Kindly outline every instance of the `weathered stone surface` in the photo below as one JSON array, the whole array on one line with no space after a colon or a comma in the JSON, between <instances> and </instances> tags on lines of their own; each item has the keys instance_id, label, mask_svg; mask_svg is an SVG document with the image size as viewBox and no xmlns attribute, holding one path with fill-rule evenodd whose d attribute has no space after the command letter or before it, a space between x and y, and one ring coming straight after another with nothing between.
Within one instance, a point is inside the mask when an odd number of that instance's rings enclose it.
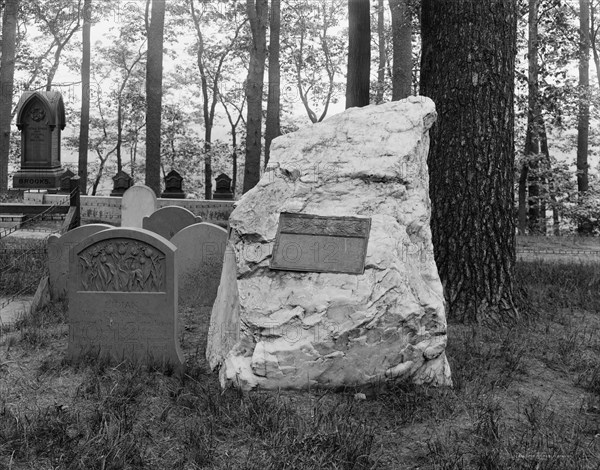
<instances>
[{"instance_id":1,"label":"weathered stone surface","mask_svg":"<svg viewBox=\"0 0 600 470\"><path fill-rule=\"evenodd\" d=\"M71 249L76 245L89 236L100 231L114 228L110 225L106 224L87 224L74 229L67 232L61 236L51 235L48 238L47 248L48 254L49 282L51 299L56 300L66 297L67 293L67 282L70 262L72 255Z\"/></svg>"},{"instance_id":2,"label":"weathered stone surface","mask_svg":"<svg viewBox=\"0 0 600 470\"><path fill-rule=\"evenodd\" d=\"M142 224L144 229L150 230L160 235L169 240L177 233L184 228L193 224L201 223L202 218L196 216L190 211L184 208L177 206L167 206L157 210L149 216L143 218Z\"/></svg>"},{"instance_id":3,"label":"weathered stone surface","mask_svg":"<svg viewBox=\"0 0 600 470\"><path fill-rule=\"evenodd\" d=\"M184 360L176 338L177 326L177 283L175 257L176 247L162 237L143 229L114 228L96 233L86 238L73 249L68 281L69 308L68 313L69 337L67 355L73 361L88 353L110 356L114 361L129 360L135 362L168 363L180 368Z\"/></svg>"},{"instance_id":4,"label":"weathered stone surface","mask_svg":"<svg viewBox=\"0 0 600 470\"><path fill-rule=\"evenodd\" d=\"M171 242L177 247L176 257L178 268L179 298L179 304L183 306L192 306L209 321L210 315L220 282L224 255L227 243L227 232L223 228L207 223L197 223L186 227L179 231L171 238Z\"/></svg>"},{"instance_id":5,"label":"weathered stone surface","mask_svg":"<svg viewBox=\"0 0 600 470\"><path fill-rule=\"evenodd\" d=\"M121 227L143 228L143 218L149 216L157 210L157 199L153 189L141 184L136 184L125 191L122 198L121 211Z\"/></svg>"},{"instance_id":6,"label":"weathered stone surface","mask_svg":"<svg viewBox=\"0 0 600 470\"><path fill-rule=\"evenodd\" d=\"M224 255L223 266L217 296L213 305L207 340L207 359L211 368L213 369L223 362L226 353L239 341L240 337L239 300L237 282L236 254L232 246L228 242Z\"/></svg>"},{"instance_id":7,"label":"weathered stone surface","mask_svg":"<svg viewBox=\"0 0 600 470\"><path fill-rule=\"evenodd\" d=\"M275 139L272 145L270 167L257 186L242 197L230 217L230 240L237 257L235 276L226 259L220 288L212 314L207 354L211 367L221 364L220 383L245 388L304 388L316 385L331 387L366 384L388 379L407 378L418 383L451 384L450 371L445 355L446 327L442 288L434 260L429 223L430 209L426 160L429 144L428 130L436 119L435 106L427 97L412 97L406 100L361 108L352 108L323 122ZM350 216L371 218L364 274L298 272L270 270L269 265L280 212L287 212L325 216ZM217 335L239 318L239 338L232 347L231 334ZM236 279L235 286L223 286L227 279Z\"/></svg>"}]
</instances>

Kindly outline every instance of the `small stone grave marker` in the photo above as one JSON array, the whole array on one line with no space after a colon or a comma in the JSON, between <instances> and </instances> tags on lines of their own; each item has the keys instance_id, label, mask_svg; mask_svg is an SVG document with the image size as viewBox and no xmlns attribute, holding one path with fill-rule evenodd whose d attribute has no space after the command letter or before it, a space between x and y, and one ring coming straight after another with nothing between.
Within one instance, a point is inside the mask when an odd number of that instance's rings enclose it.
<instances>
[{"instance_id":1,"label":"small stone grave marker","mask_svg":"<svg viewBox=\"0 0 600 470\"><path fill-rule=\"evenodd\" d=\"M234 200L234 195L231 188L232 179L226 174L223 173L215 178L216 184L216 189L213 193L213 199L228 200Z\"/></svg>"},{"instance_id":2,"label":"small stone grave marker","mask_svg":"<svg viewBox=\"0 0 600 470\"><path fill-rule=\"evenodd\" d=\"M209 223L199 223L186 227L174 235L171 241L177 248L176 257L179 273L179 299L181 305L192 306L209 315L216 297L219 286L223 264L223 260L228 238L227 231L220 227Z\"/></svg>"},{"instance_id":3,"label":"small stone grave marker","mask_svg":"<svg viewBox=\"0 0 600 470\"><path fill-rule=\"evenodd\" d=\"M113 360L170 364L179 368L184 360L176 339L177 325L177 284L175 252L177 247L161 237L145 229L116 228L91 235L74 248L74 255L70 266L68 286L69 298L68 321L69 325L68 358L75 360L88 353L110 356Z\"/></svg>"},{"instance_id":4,"label":"small stone grave marker","mask_svg":"<svg viewBox=\"0 0 600 470\"><path fill-rule=\"evenodd\" d=\"M60 188L60 192L62 193L69 194L70 192L70 179L75 176L76 176L69 168L65 169L61 176Z\"/></svg>"},{"instance_id":5,"label":"small stone grave marker","mask_svg":"<svg viewBox=\"0 0 600 470\"><path fill-rule=\"evenodd\" d=\"M185 194L182 189L183 183L183 178L176 170L172 170L164 177L165 185L165 190L161 193L161 198L174 198L181 199L185 198Z\"/></svg>"},{"instance_id":6,"label":"small stone grave marker","mask_svg":"<svg viewBox=\"0 0 600 470\"><path fill-rule=\"evenodd\" d=\"M156 211L149 216L143 218L143 228L154 232L169 240L177 233L185 227L202 222L202 218L196 216L190 211L184 208L177 206L166 206Z\"/></svg>"},{"instance_id":7,"label":"small stone grave marker","mask_svg":"<svg viewBox=\"0 0 600 470\"><path fill-rule=\"evenodd\" d=\"M113 189L110 194L111 197L122 197L126 190L130 188L133 184L133 178L127 173L121 170L113 177Z\"/></svg>"},{"instance_id":8,"label":"small stone grave marker","mask_svg":"<svg viewBox=\"0 0 600 470\"><path fill-rule=\"evenodd\" d=\"M61 236L53 235L49 235L47 246L49 275L50 291L52 300L57 300L66 297L67 293L67 281L72 250L73 247L89 236L100 231L115 228L107 224L87 224L69 231Z\"/></svg>"},{"instance_id":9,"label":"small stone grave marker","mask_svg":"<svg viewBox=\"0 0 600 470\"><path fill-rule=\"evenodd\" d=\"M156 211L157 207L157 199L153 190L147 186L141 184L137 184L126 190L123 195L121 209L121 227L128 227L143 228L143 218L150 215Z\"/></svg>"}]
</instances>

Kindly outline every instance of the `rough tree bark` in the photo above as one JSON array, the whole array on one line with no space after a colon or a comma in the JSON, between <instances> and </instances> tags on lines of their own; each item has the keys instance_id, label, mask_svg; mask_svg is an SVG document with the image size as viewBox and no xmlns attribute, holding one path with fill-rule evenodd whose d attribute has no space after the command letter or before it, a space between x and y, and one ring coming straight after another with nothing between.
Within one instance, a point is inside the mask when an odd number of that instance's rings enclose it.
<instances>
[{"instance_id":1,"label":"rough tree bark","mask_svg":"<svg viewBox=\"0 0 600 470\"><path fill-rule=\"evenodd\" d=\"M370 38L370 4L369 0L348 0L348 8L349 40L347 78L346 97L345 108L356 107L361 107L369 104L370 68L371 57Z\"/></svg>"},{"instance_id":2,"label":"rough tree bark","mask_svg":"<svg viewBox=\"0 0 600 470\"><path fill-rule=\"evenodd\" d=\"M85 0L83 10L82 50L82 64L81 68L82 86L82 97L80 127L78 157L78 174L80 178L80 190L82 194L87 194L87 184L88 170L87 172L88 156L89 126L90 108L90 100L91 40L92 0Z\"/></svg>"},{"instance_id":3,"label":"rough tree bark","mask_svg":"<svg viewBox=\"0 0 600 470\"><path fill-rule=\"evenodd\" d=\"M411 94L412 74L412 21L409 7L408 0L389 0L389 4L391 12L392 28L393 54L392 85L392 100L395 101L405 98Z\"/></svg>"},{"instance_id":4,"label":"rough tree bark","mask_svg":"<svg viewBox=\"0 0 600 470\"><path fill-rule=\"evenodd\" d=\"M17 17L19 6L19 0L5 0L2 28L2 39L1 48L2 54L0 62L0 191L7 190L8 186L8 165L10 146L10 140L12 113L12 103L14 79L16 39Z\"/></svg>"},{"instance_id":5,"label":"rough tree bark","mask_svg":"<svg viewBox=\"0 0 600 470\"><path fill-rule=\"evenodd\" d=\"M258 182L260 178L261 139L262 117L262 98L264 82L264 73L266 54L266 33L268 14L268 0L247 0L247 13L249 18L252 34L252 44L246 89L247 103L247 128L243 192L245 193L254 187Z\"/></svg>"},{"instance_id":6,"label":"rough tree bark","mask_svg":"<svg viewBox=\"0 0 600 470\"><path fill-rule=\"evenodd\" d=\"M270 30L268 72L268 95L267 110L265 127L265 152L264 167L266 168L268 164L270 155L270 146L273 139L281 135L280 114L280 33L281 21L280 0L271 0L270 23Z\"/></svg>"},{"instance_id":7,"label":"rough tree bark","mask_svg":"<svg viewBox=\"0 0 600 470\"><path fill-rule=\"evenodd\" d=\"M165 0L152 0L151 15L148 31L148 47L146 73L146 92L147 100L146 123L146 167L145 184L153 190L159 197L161 188L160 177L161 121L162 99L163 46L165 7Z\"/></svg>"},{"instance_id":8,"label":"rough tree bark","mask_svg":"<svg viewBox=\"0 0 600 470\"><path fill-rule=\"evenodd\" d=\"M519 315L513 299L513 274L515 259L515 228L513 216L514 114L514 72L516 49L517 0L422 0L422 31L421 94L435 100L439 117L431 130L431 145L428 159L432 208L431 224L436 261L445 291L449 319L465 322L500 322L517 319Z\"/></svg>"}]
</instances>

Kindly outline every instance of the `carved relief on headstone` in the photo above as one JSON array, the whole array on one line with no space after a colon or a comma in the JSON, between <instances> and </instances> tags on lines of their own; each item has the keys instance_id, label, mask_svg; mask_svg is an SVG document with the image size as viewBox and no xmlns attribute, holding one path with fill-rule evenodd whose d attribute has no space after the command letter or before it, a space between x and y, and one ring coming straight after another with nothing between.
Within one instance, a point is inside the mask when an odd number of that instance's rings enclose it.
<instances>
[{"instance_id":1,"label":"carved relief on headstone","mask_svg":"<svg viewBox=\"0 0 600 470\"><path fill-rule=\"evenodd\" d=\"M87 237L102 230L114 228L110 225L106 224L88 224L69 231L62 236L50 235L47 245L50 293L53 300L64 298L67 294L67 280L71 258L72 248Z\"/></svg>"},{"instance_id":2,"label":"carved relief on headstone","mask_svg":"<svg viewBox=\"0 0 600 470\"><path fill-rule=\"evenodd\" d=\"M21 168L13 177L13 188L59 189L61 185L61 178L63 171L61 167L61 132L64 128L66 123L65 118L64 104L60 93L53 91L35 92L27 91L22 95L17 107L17 126L21 133Z\"/></svg>"},{"instance_id":3,"label":"carved relief on headstone","mask_svg":"<svg viewBox=\"0 0 600 470\"><path fill-rule=\"evenodd\" d=\"M117 361L125 359L133 361L169 363L178 367L183 363L183 357L176 339L177 323L177 288L175 246L162 238L147 230L118 228L90 235L75 248L69 271L69 334L68 355L70 359L75 360L87 353L106 355Z\"/></svg>"}]
</instances>

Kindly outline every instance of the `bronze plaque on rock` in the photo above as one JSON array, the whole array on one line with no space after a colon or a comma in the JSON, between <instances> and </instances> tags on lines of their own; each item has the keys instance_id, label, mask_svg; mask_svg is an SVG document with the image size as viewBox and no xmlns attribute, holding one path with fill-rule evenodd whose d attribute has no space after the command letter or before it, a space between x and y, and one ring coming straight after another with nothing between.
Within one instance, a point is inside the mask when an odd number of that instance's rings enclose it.
<instances>
[{"instance_id":1,"label":"bronze plaque on rock","mask_svg":"<svg viewBox=\"0 0 600 470\"><path fill-rule=\"evenodd\" d=\"M275 241L270 265L270 269L312 272L328 272L358 274L363 274L371 222L371 218L347 217L330 217L305 214L287 213L280 213L278 230Z\"/></svg>"}]
</instances>

